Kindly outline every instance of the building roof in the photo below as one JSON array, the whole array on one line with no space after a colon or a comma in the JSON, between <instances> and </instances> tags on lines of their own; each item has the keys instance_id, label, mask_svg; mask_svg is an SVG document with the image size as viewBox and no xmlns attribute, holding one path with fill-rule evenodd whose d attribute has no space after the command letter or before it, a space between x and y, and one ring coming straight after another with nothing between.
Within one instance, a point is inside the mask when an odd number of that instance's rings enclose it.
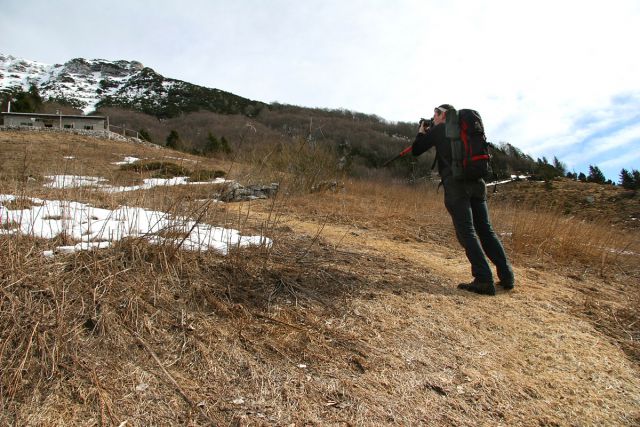
<instances>
[{"instance_id":1,"label":"building roof","mask_svg":"<svg viewBox=\"0 0 640 427\"><path fill-rule=\"evenodd\" d=\"M89 119L101 119L105 120L107 118L103 116L96 116L74 115L47 114L37 113L31 113L9 112L1 112L0 114L7 116L8 115L15 116L30 117L53 118L59 119L60 118Z\"/></svg>"}]
</instances>

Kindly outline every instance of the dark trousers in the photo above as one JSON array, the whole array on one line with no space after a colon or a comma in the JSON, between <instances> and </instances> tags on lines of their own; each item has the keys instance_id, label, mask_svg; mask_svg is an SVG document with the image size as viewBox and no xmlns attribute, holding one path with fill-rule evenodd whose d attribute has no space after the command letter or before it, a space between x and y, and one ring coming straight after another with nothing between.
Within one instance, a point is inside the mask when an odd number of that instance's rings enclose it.
<instances>
[{"instance_id":1,"label":"dark trousers","mask_svg":"<svg viewBox=\"0 0 640 427\"><path fill-rule=\"evenodd\" d=\"M491 225L486 199L486 186L483 180L468 182L455 180L451 176L443 181L445 196L445 205L452 218L458 240L464 249L471 266L472 275L476 281L493 283L492 271L487 261L487 256L496 267L498 278L504 283L513 283L513 270L506 256L503 246Z\"/></svg>"}]
</instances>

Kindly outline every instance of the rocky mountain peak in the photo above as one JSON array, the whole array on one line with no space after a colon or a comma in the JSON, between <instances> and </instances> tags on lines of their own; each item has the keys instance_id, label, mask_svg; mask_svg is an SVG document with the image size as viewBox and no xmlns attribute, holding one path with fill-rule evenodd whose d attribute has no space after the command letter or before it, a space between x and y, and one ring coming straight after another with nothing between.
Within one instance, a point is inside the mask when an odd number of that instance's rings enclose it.
<instances>
[{"instance_id":1,"label":"rocky mountain peak","mask_svg":"<svg viewBox=\"0 0 640 427\"><path fill-rule=\"evenodd\" d=\"M127 61L123 60L115 61L109 61L101 59L87 60L80 58L74 58L63 65L63 72L71 74L82 74L99 73L105 76L116 77L122 77L136 73L144 68L143 64L137 61Z\"/></svg>"},{"instance_id":2,"label":"rocky mountain peak","mask_svg":"<svg viewBox=\"0 0 640 427\"><path fill-rule=\"evenodd\" d=\"M227 114L257 114L264 104L216 89L211 89L174 79L167 78L136 61L74 58L63 64L50 65L6 55L0 54L0 95L10 96L17 90L27 90L34 83L45 101L54 101L75 107L87 114L101 107L114 106L143 112L161 117L172 117L183 112L204 110Z\"/></svg>"}]
</instances>

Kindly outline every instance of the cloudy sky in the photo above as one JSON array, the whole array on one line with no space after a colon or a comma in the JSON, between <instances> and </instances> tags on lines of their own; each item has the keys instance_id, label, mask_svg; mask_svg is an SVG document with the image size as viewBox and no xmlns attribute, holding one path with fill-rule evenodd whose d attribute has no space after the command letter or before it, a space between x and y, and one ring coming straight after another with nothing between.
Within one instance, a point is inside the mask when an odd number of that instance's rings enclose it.
<instances>
[{"instance_id":1,"label":"cloudy sky","mask_svg":"<svg viewBox=\"0 0 640 427\"><path fill-rule=\"evenodd\" d=\"M228 91L256 100L326 108L342 108L377 115L391 121L415 121L432 113L433 107L444 102L476 109L483 115L489 141L511 143L534 157L557 157L573 170L588 172L588 165L598 165L609 179L617 181L621 168L640 169L640 2L636 0L540 0L527 2L500 0L475 1L387 0L181 0L111 0L105 3L68 0L0 0L0 53L51 64L62 63L75 57L136 60L166 76Z\"/></svg>"}]
</instances>

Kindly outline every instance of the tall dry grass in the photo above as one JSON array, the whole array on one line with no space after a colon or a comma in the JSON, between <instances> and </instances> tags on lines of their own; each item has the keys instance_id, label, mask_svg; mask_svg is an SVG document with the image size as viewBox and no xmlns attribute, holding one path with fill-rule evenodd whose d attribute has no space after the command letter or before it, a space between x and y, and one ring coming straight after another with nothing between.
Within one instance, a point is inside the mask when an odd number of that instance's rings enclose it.
<instances>
[{"instance_id":1,"label":"tall dry grass","mask_svg":"<svg viewBox=\"0 0 640 427\"><path fill-rule=\"evenodd\" d=\"M602 221L587 221L549 209L537 209L506 202L494 202L489 194L488 202L494 229L502 240L510 256L517 260L547 265L551 268L566 268L581 272L590 272L602 277L612 274L621 274L637 279L640 248L638 232L622 230ZM391 181L369 180L347 180L342 190L327 194L321 198L300 197L290 199L289 203L297 210L302 210L319 217L327 217L330 221L351 225L355 228L371 227L382 230L398 238L412 241L433 240L454 248L458 248L451 220L444 206L442 189L438 191L436 181L429 181L414 185L408 185Z\"/></svg>"},{"instance_id":2,"label":"tall dry grass","mask_svg":"<svg viewBox=\"0 0 640 427\"><path fill-rule=\"evenodd\" d=\"M592 222L565 215L559 211L538 209L528 209L508 204L500 204L493 209L493 215L498 228L506 231L504 238L511 247L512 251L520 256L536 259L543 263L550 262L557 266L569 266L578 264L603 277L609 272L616 269L635 274L635 268L640 251L637 232L620 230L601 220Z\"/></svg>"},{"instance_id":3,"label":"tall dry grass","mask_svg":"<svg viewBox=\"0 0 640 427\"><path fill-rule=\"evenodd\" d=\"M590 267L592 272L603 275L615 269L624 269L633 275L640 252L640 240L637 232L619 229L603 221L587 221L563 214L560 210L530 208L511 203L493 202L489 194L488 204L494 228L511 252L518 257L553 262L556 266L571 265L577 262ZM451 220L444 206L443 191L438 189L435 181L410 186L401 183L355 180L350 182L344 194L334 196L326 209L341 213L346 219L350 216L375 222L393 229L394 223L403 228L413 224L416 236L420 233L421 227L425 227L433 232L439 232L438 227L452 228ZM451 240L450 244L457 245L453 233L447 233Z\"/></svg>"},{"instance_id":4,"label":"tall dry grass","mask_svg":"<svg viewBox=\"0 0 640 427\"><path fill-rule=\"evenodd\" d=\"M164 346L182 348L183 365L190 364L189 358L216 357L201 344L207 337L202 334L192 337L194 318L203 323L212 309L226 312L232 304L253 299L259 308L275 290L269 248L233 249L226 258L214 252L196 253L180 250L180 234L168 227L159 234L178 239L173 243L152 246L143 238L129 238L116 243L111 248L57 256L52 260L41 256L42 252L61 244L74 244L64 234L50 241L19 235L0 236L0 263L3 267L0 279L0 413L0 422L4 425L38 424L43 425L72 423L98 417L98 425L118 424L123 417L117 390L134 390L142 384L157 382L159 390L170 384L164 395L181 395L182 401L168 402L164 413L145 414L143 409L128 407L125 413L132 414L139 422L155 424L160 420L175 420L175 413L193 413L193 419L216 423L215 415L202 409L193 390L187 390L167 370L161 360ZM13 147L16 152L25 151L20 163L11 156L3 158L2 191L20 196L24 202L29 197L79 201L110 209L122 206L135 206L164 212L175 218L188 218L204 223L272 236L275 232L272 214L255 222L244 204L230 206L213 203L211 197L219 189L211 186L183 187L162 187L126 193L106 193L88 187L51 189L42 187L45 175L84 175L105 177L110 183L135 182L147 175L128 172L124 179L120 169L108 164L104 149L114 149L107 144L90 147L78 145L63 153L79 160L63 160L62 155L48 156L28 141ZM130 383L129 369L147 365L146 371L159 371L159 378L145 378L145 382ZM127 366L114 366L114 356L129 351L136 358ZM206 364L193 371L193 378L209 375ZM184 342L174 341L174 327L181 329ZM71 402L80 404L71 415L64 410ZM104 372L119 373L120 379L106 377ZM37 172L41 179L26 179ZM140 150L140 158L150 154Z\"/></svg>"},{"instance_id":5,"label":"tall dry grass","mask_svg":"<svg viewBox=\"0 0 640 427\"><path fill-rule=\"evenodd\" d=\"M340 181L344 176L344 172L340 170L339 163L336 153L331 147L301 138L282 138L279 142L253 146L238 156L239 160L245 164L242 182L279 182L287 194L301 194L308 193L320 187L323 183Z\"/></svg>"}]
</instances>

